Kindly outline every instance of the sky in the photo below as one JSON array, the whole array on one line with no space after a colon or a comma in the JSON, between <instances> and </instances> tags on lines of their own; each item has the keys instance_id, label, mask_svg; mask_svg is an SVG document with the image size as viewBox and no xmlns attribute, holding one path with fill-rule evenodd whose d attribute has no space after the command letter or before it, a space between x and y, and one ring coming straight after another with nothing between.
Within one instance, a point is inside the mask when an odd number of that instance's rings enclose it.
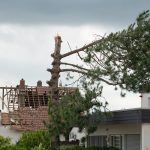
<instances>
[{"instance_id":1,"label":"sky","mask_svg":"<svg viewBox=\"0 0 150 150\"><path fill-rule=\"evenodd\" d=\"M118 31L128 27L132 23L134 22L138 14L146 10L150 9L150 0L74 0L62 0L60 1L52 0L0 0L0 86L16 86L21 78L25 79L27 85L36 85L37 80L42 80L44 86L46 85L46 81L50 79L50 74L45 70L51 66L52 59L50 55L54 49L54 36L58 34L62 37L62 48L61 52L64 53L70 51L70 49L67 43L70 45L72 50L80 47L94 40L96 35L103 35ZM128 93L125 98L120 98L120 91L114 91L112 87L106 86L103 95L103 99L109 101L109 109L120 109L140 107L140 101L139 94ZM65 60L67 61L75 63L80 61L74 56ZM64 73L61 77L62 83L64 85L66 81L64 82L65 76Z\"/></svg>"}]
</instances>

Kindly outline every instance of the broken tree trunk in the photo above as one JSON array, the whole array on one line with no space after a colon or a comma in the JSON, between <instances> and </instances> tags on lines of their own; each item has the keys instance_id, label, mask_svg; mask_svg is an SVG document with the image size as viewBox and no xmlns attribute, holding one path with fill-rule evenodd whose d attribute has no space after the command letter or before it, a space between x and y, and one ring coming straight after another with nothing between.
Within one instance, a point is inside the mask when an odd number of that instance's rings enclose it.
<instances>
[{"instance_id":1,"label":"broken tree trunk","mask_svg":"<svg viewBox=\"0 0 150 150\"><path fill-rule=\"evenodd\" d=\"M46 82L49 84L51 90L50 93L51 91L51 96L52 102L56 102L57 103L59 98L58 89L58 84L60 69L60 61L61 59L60 54L61 44L62 40L61 42L61 38L60 36L56 36L55 39L55 50L53 54L50 55L53 57L52 68L53 69L47 69L47 72L48 70L51 74L51 78L50 81Z\"/></svg>"},{"instance_id":2,"label":"broken tree trunk","mask_svg":"<svg viewBox=\"0 0 150 150\"><path fill-rule=\"evenodd\" d=\"M51 54L52 58L53 56L52 69L47 69L47 72L48 70L51 74L51 78L50 81L46 82L49 84L50 90L51 100L54 105L57 105L58 104L59 96L58 82L60 75L59 76L60 70L60 62L61 58L60 56L61 44L62 40L61 42L61 37L57 35L55 38L55 49L53 54ZM59 145L58 146L59 138L58 140L59 135L57 135L52 137L51 138L51 150L57 150Z\"/></svg>"}]
</instances>

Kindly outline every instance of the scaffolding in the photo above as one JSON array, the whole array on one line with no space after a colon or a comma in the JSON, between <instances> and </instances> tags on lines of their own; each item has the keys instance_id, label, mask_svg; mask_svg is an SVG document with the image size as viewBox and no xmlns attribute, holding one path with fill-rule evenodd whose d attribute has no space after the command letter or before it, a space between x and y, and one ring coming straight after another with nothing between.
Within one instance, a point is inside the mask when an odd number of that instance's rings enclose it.
<instances>
[{"instance_id":1,"label":"scaffolding","mask_svg":"<svg viewBox=\"0 0 150 150\"><path fill-rule=\"evenodd\" d=\"M47 122L48 120L48 98L50 95L50 88L47 86L42 86L41 80L37 82L37 86L27 86L26 87L25 82L22 78L22 80L20 80L20 84L15 87L0 87L0 92L1 94L0 99L2 108L1 109L1 124L4 125L11 125L12 128L19 130L35 130L45 128L43 121ZM59 96L61 97L66 93L70 93L74 92L78 89L76 88L72 87L59 87Z\"/></svg>"}]
</instances>

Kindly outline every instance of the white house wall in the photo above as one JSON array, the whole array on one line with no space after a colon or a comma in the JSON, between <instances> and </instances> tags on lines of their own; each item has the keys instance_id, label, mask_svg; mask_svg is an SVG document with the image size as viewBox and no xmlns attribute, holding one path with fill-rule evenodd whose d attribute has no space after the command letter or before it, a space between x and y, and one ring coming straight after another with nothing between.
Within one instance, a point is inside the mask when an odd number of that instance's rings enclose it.
<instances>
[{"instance_id":1,"label":"white house wall","mask_svg":"<svg viewBox=\"0 0 150 150\"><path fill-rule=\"evenodd\" d=\"M142 95L141 100L141 108L146 109L150 109L150 93L142 93L141 97Z\"/></svg>"},{"instance_id":2,"label":"white house wall","mask_svg":"<svg viewBox=\"0 0 150 150\"><path fill-rule=\"evenodd\" d=\"M71 131L69 137L69 141L80 140L84 137L86 136L86 131L84 130L81 132L79 132L79 128L78 127L74 127ZM65 141L65 137L62 135L60 135L60 141Z\"/></svg>"},{"instance_id":3,"label":"white house wall","mask_svg":"<svg viewBox=\"0 0 150 150\"><path fill-rule=\"evenodd\" d=\"M142 150L150 150L150 123L143 123L142 126Z\"/></svg>"},{"instance_id":4,"label":"white house wall","mask_svg":"<svg viewBox=\"0 0 150 150\"><path fill-rule=\"evenodd\" d=\"M110 124L112 125L99 125L96 131L96 132L93 133L89 135L93 136L92 135L94 136L101 135L119 134L141 134L141 125L139 124L112 124L114 125Z\"/></svg>"},{"instance_id":5,"label":"white house wall","mask_svg":"<svg viewBox=\"0 0 150 150\"><path fill-rule=\"evenodd\" d=\"M81 132L79 132L79 128L77 127L75 127L71 130L70 135L70 141L73 140L77 139L80 140L84 137L86 136L86 131L84 130ZM73 138L75 135L75 139Z\"/></svg>"},{"instance_id":6,"label":"white house wall","mask_svg":"<svg viewBox=\"0 0 150 150\"><path fill-rule=\"evenodd\" d=\"M18 132L14 130L12 130L10 126L2 126L0 123L0 135L5 137L9 137L10 138L12 143L16 143L18 141L22 134L22 132Z\"/></svg>"},{"instance_id":7,"label":"white house wall","mask_svg":"<svg viewBox=\"0 0 150 150\"><path fill-rule=\"evenodd\" d=\"M141 124L137 124L139 123L135 124L119 124L103 125L99 125L96 131L97 132L95 132L89 135L92 136L99 136L103 135L101 136L105 135L107 136L114 135L122 135L123 141L122 139L123 143L122 142L123 149L121 150L127 150L126 147L126 141L125 137L128 135L141 135ZM141 138L140 141L139 145L141 145Z\"/></svg>"}]
</instances>

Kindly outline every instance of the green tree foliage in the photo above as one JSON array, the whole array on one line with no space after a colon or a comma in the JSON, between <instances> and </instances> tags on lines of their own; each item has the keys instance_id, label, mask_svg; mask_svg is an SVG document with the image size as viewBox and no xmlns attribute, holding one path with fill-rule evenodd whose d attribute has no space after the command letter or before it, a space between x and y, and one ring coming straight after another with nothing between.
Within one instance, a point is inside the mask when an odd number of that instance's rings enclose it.
<instances>
[{"instance_id":1,"label":"green tree foliage","mask_svg":"<svg viewBox=\"0 0 150 150\"><path fill-rule=\"evenodd\" d=\"M131 24L128 28L118 32L109 34L109 35L100 39L99 42L94 45L93 46L86 49L87 56L84 59L85 62L89 64L96 62L93 58L103 55L104 59L99 59L99 65L97 62L95 68L90 70L89 72L89 76L92 77L91 74L95 78L105 77L115 85L119 85L122 89L126 89L130 91L137 92L141 91L144 92L150 92L150 16L149 11L145 11L138 16L135 23ZM103 65L100 64L102 62Z\"/></svg>"},{"instance_id":2,"label":"green tree foliage","mask_svg":"<svg viewBox=\"0 0 150 150\"><path fill-rule=\"evenodd\" d=\"M89 133L94 132L96 129L97 124L105 115L101 112L103 106L104 110L107 104L108 103L103 103L98 100L98 98L101 94L102 88L99 84L96 89L89 80L88 84L85 79L82 83L83 84L82 89L83 94L81 94L78 89L75 93L69 94L64 95L62 98L57 104L57 105L51 102L53 101L49 100L49 118L50 116L49 122L47 126L51 135L55 135L54 134L58 135L63 134L65 137L66 141L68 141L70 132L71 131L73 127L79 127L79 131L81 131L85 128L86 128L86 132ZM96 117L96 113L98 117Z\"/></svg>"},{"instance_id":3,"label":"green tree foliage","mask_svg":"<svg viewBox=\"0 0 150 150\"><path fill-rule=\"evenodd\" d=\"M47 150L47 149L40 147L35 147L30 150Z\"/></svg>"},{"instance_id":4,"label":"green tree foliage","mask_svg":"<svg viewBox=\"0 0 150 150\"><path fill-rule=\"evenodd\" d=\"M48 134L48 131L42 130L38 131L32 131L23 133L22 137L19 140L16 144L12 144L9 138L6 138L2 136L0 136L0 150L47 150L49 147L49 138L50 138Z\"/></svg>"},{"instance_id":5,"label":"green tree foliage","mask_svg":"<svg viewBox=\"0 0 150 150\"><path fill-rule=\"evenodd\" d=\"M50 138L48 134L48 131L44 130L40 130L36 131L31 131L23 133L22 137L19 139L16 145L19 147L23 147L27 150L30 150L35 147L41 146L41 148L45 148L47 149L49 148Z\"/></svg>"},{"instance_id":6,"label":"green tree foliage","mask_svg":"<svg viewBox=\"0 0 150 150\"><path fill-rule=\"evenodd\" d=\"M9 144L7 145L2 145L4 146L0 147L0 150L26 150L26 149L22 147L18 147L18 146L13 144Z\"/></svg>"},{"instance_id":7,"label":"green tree foliage","mask_svg":"<svg viewBox=\"0 0 150 150\"><path fill-rule=\"evenodd\" d=\"M12 144L10 139L8 138L6 138L2 136L0 136L0 150L26 150L26 149L19 147L14 144Z\"/></svg>"},{"instance_id":8,"label":"green tree foliage","mask_svg":"<svg viewBox=\"0 0 150 150\"><path fill-rule=\"evenodd\" d=\"M102 86L100 86L101 82L104 82L109 85L117 86L121 87L123 89L135 92L141 91L148 92L150 91L150 22L149 11L146 11L140 14L135 23L130 25L128 28L118 32L109 34L109 35L93 42L78 49L73 50L64 54L60 54L61 48L61 43L62 41L60 36L55 36L55 51L51 56L53 57L52 68L47 69L51 74L51 79L47 83L49 84L51 91L51 100L49 103L49 124L47 124L50 133L52 137L53 144L52 149L55 150L58 148L57 140L59 135L62 134L67 135L73 126L77 126L81 129L90 125L89 120L93 120L93 127L90 126L88 131L91 132L95 130L95 122L94 118L90 112L91 108L95 108L94 113L100 112L102 111L97 111L102 105L100 102L99 104L95 101L101 94L99 93L97 94L99 87L101 87L100 92L102 91ZM64 96L60 102L59 99L59 93L58 82L61 72L67 72L75 72L82 75L87 78L82 84L83 88L85 91L83 95L78 92L69 96ZM72 55L76 54L88 65L86 68L82 66L64 62L63 63L62 59ZM64 69L59 66L61 65L65 65L69 67ZM80 51L86 54L85 58L83 53L81 58ZM122 96L125 96L124 93L121 93ZM90 87L92 84L92 88ZM99 106L98 108L97 103Z\"/></svg>"},{"instance_id":9,"label":"green tree foliage","mask_svg":"<svg viewBox=\"0 0 150 150\"><path fill-rule=\"evenodd\" d=\"M77 147L65 148L59 149L62 150L120 150L118 148L110 147L91 147L87 148L76 146Z\"/></svg>"},{"instance_id":10,"label":"green tree foliage","mask_svg":"<svg viewBox=\"0 0 150 150\"><path fill-rule=\"evenodd\" d=\"M8 138L6 138L0 135L0 146L5 145L11 144L10 143L10 139Z\"/></svg>"},{"instance_id":11,"label":"green tree foliage","mask_svg":"<svg viewBox=\"0 0 150 150\"><path fill-rule=\"evenodd\" d=\"M0 150L2 150L6 147L10 145L11 143L9 138L6 138L0 135Z\"/></svg>"}]
</instances>

